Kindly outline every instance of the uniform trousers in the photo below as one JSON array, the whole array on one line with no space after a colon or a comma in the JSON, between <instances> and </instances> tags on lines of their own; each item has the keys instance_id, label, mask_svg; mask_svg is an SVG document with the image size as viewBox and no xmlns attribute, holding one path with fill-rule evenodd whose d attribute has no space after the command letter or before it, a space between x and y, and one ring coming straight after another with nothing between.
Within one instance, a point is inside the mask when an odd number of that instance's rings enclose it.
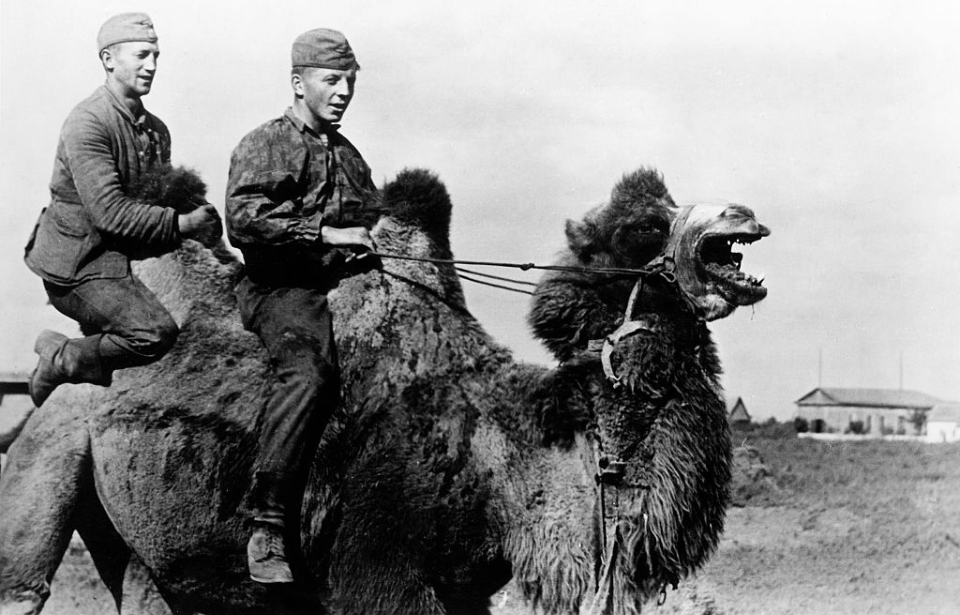
<instances>
[{"instance_id":1,"label":"uniform trousers","mask_svg":"<svg viewBox=\"0 0 960 615\"><path fill-rule=\"evenodd\" d=\"M70 339L59 349L58 366L67 382L88 382L104 385L110 384L112 372L117 369L145 365L158 360L168 352L178 337L179 329L170 314L151 291L129 272L125 277L87 280L75 285L61 286L44 281L44 285L50 302L58 311L78 322L85 337Z\"/></svg>"},{"instance_id":2,"label":"uniform trousers","mask_svg":"<svg viewBox=\"0 0 960 615\"><path fill-rule=\"evenodd\" d=\"M299 501L302 492L308 454L315 449L334 409L339 402L340 376L330 311L325 291L318 288L290 286L274 286L244 277L237 286L237 295L244 326L259 336L267 351L276 379L264 413L259 438L259 447L254 464L254 479L246 499L246 506L253 520L284 527L287 509Z\"/></svg>"}]
</instances>

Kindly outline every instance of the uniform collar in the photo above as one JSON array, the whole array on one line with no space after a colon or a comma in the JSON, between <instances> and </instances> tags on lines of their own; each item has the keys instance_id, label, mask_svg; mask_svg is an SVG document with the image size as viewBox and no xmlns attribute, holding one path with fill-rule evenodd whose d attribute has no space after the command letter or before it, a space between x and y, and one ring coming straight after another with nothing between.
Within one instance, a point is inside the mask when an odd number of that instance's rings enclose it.
<instances>
[{"instance_id":1,"label":"uniform collar","mask_svg":"<svg viewBox=\"0 0 960 615\"><path fill-rule=\"evenodd\" d=\"M138 114L133 114L126 105L106 84L99 87L102 91L101 96L107 98L116 109L133 125L142 129L146 120L146 111L141 102L138 106Z\"/></svg>"},{"instance_id":2,"label":"uniform collar","mask_svg":"<svg viewBox=\"0 0 960 615\"><path fill-rule=\"evenodd\" d=\"M287 108L283 116L290 121L299 132L303 133L305 132L315 136L327 135L331 135L336 133L340 127L339 124L328 124L328 129L319 134L314 130L294 113L292 106Z\"/></svg>"}]
</instances>

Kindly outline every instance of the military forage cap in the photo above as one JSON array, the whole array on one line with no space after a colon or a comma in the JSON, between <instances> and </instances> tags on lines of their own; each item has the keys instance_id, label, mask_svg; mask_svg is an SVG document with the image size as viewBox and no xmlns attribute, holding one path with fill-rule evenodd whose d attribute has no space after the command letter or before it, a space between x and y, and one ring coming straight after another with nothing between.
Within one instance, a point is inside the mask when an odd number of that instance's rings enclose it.
<instances>
[{"instance_id":1,"label":"military forage cap","mask_svg":"<svg viewBox=\"0 0 960 615\"><path fill-rule=\"evenodd\" d=\"M335 30L322 28L308 31L297 37L293 44L292 51L292 67L315 67L341 70L358 69L359 65L347 40L341 32Z\"/></svg>"},{"instance_id":2,"label":"military forage cap","mask_svg":"<svg viewBox=\"0 0 960 615\"><path fill-rule=\"evenodd\" d=\"M124 13L113 16L102 25L97 38L98 52L116 43L140 41L155 43L159 40L154 29L152 21L146 13Z\"/></svg>"}]
</instances>

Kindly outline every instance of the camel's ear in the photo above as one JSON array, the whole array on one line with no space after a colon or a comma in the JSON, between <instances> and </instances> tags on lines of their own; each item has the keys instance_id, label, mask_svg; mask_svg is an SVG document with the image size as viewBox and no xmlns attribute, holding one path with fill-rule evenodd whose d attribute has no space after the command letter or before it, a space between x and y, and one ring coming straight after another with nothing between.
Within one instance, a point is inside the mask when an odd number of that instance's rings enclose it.
<instances>
[{"instance_id":1,"label":"camel's ear","mask_svg":"<svg viewBox=\"0 0 960 615\"><path fill-rule=\"evenodd\" d=\"M581 260L587 260L596 250L597 236L597 230L595 225L590 221L577 222L573 220L567 220L565 227L565 232L567 237L568 245L572 252Z\"/></svg>"}]
</instances>

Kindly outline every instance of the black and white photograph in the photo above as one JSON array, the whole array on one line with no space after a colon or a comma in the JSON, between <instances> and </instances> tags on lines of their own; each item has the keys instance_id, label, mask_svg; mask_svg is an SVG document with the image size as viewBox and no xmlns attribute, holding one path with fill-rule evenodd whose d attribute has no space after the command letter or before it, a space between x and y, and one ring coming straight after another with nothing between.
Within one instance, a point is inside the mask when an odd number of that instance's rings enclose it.
<instances>
[{"instance_id":1,"label":"black and white photograph","mask_svg":"<svg viewBox=\"0 0 960 615\"><path fill-rule=\"evenodd\" d=\"M960 7L944 0L825 2L578 0L511 2L236 0L0 0L0 522L0 615L960 615Z\"/></svg>"}]
</instances>

